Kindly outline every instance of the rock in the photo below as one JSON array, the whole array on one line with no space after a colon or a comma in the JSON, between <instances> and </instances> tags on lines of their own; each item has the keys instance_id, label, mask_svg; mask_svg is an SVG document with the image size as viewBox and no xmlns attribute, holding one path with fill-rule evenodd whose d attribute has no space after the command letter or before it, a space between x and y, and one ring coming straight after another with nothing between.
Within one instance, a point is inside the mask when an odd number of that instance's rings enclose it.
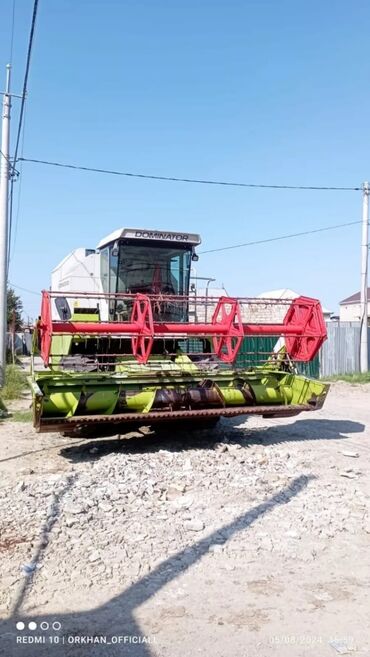
<instances>
[{"instance_id":1,"label":"rock","mask_svg":"<svg viewBox=\"0 0 370 657\"><path fill-rule=\"evenodd\" d=\"M190 531L198 532L201 531L205 528L205 525L203 521L196 519L192 519L184 522L183 526L185 530Z\"/></svg>"},{"instance_id":2,"label":"rock","mask_svg":"<svg viewBox=\"0 0 370 657\"><path fill-rule=\"evenodd\" d=\"M230 563L226 563L223 567L225 570L231 572L235 570L235 568L234 564Z\"/></svg>"},{"instance_id":3,"label":"rock","mask_svg":"<svg viewBox=\"0 0 370 657\"><path fill-rule=\"evenodd\" d=\"M117 492L114 492L109 495L111 503L112 502L118 502L122 500L122 499L121 495Z\"/></svg>"},{"instance_id":4,"label":"rock","mask_svg":"<svg viewBox=\"0 0 370 657\"><path fill-rule=\"evenodd\" d=\"M155 433L150 426L144 426L140 427L140 433L141 433L145 435L149 435Z\"/></svg>"},{"instance_id":5,"label":"rock","mask_svg":"<svg viewBox=\"0 0 370 657\"><path fill-rule=\"evenodd\" d=\"M150 572L151 568L150 564L148 562L144 562L146 563L141 564L140 569L140 574L141 576L145 575Z\"/></svg>"},{"instance_id":6,"label":"rock","mask_svg":"<svg viewBox=\"0 0 370 657\"><path fill-rule=\"evenodd\" d=\"M185 490L185 486L183 485L171 485L167 490L165 495L165 499L168 501L176 500L177 498L181 497Z\"/></svg>"},{"instance_id":7,"label":"rock","mask_svg":"<svg viewBox=\"0 0 370 657\"><path fill-rule=\"evenodd\" d=\"M292 538L299 539L300 537L300 535L294 530L287 530L289 531L285 532L285 536L289 537L287 538Z\"/></svg>"},{"instance_id":8,"label":"rock","mask_svg":"<svg viewBox=\"0 0 370 657\"><path fill-rule=\"evenodd\" d=\"M85 507L81 505L77 504L69 504L64 507L64 512L67 514L77 515L86 513L85 512Z\"/></svg>"},{"instance_id":9,"label":"rock","mask_svg":"<svg viewBox=\"0 0 370 657\"><path fill-rule=\"evenodd\" d=\"M99 510L103 511L105 513L110 513L113 509L114 507L115 506L107 502L101 501L103 502L99 502Z\"/></svg>"},{"instance_id":10,"label":"rock","mask_svg":"<svg viewBox=\"0 0 370 657\"><path fill-rule=\"evenodd\" d=\"M93 563L100 560L101 558L101 556L99 552L97 551L93 551L89 556L88 561L91 563Z\"/></svg>"},{"instance_id":11,"label":"rock","mask_svg":"<svg viewBox=\"0 0 370 657\"><path fill-rule=\"evenodd\" d=\"M331 594L326 591L320 591L314 594L314 598L319 601L325 601L323 602L332 601L334 598Z\"/></svg>"},{"instance_id":12,"label":"rock","mask_svg":"<svg viewBox=\"0 0 370 657\"><path fill-rule=\"evenodd\" d=\"M335 649L337 653L342 655L344 654L348 654L351 652L356 650L354 646L350 646L349 644L344 641L338 640L334 640L329 642L329 645Z\"/></svg>"},{"instance_id":13,"label":"rock","mask_svg":"<svg viewBox=\"0 0 370 657\"><path fill-rule=\"evenodd\" d=\"M173 506L176 510L180 510L182 509L186 510L190 508L193 504L194 503L194 499L192 497L188 496L184 496L174 501Z\"/></svg>"},{"instance_id":14,"label":"rock","mask_svg":"<svg viewBox=\"0 0 370 657\"><path fill-rule=\"evenodd\" d=\"M27 564L23 564L21 567L22 574L27 577L28 576L32 575L35 571L36 569L40 569L42 566L42 564L38 564L37 562L31 562Z\"/></svg>"},{"instance_id":15,"label":"rock","mask_svg":"<svg viewBox=\"0 0 370 657\"><path fill-rule=\"evenodd\" d=\"M95 575L99 575L103 574L106 570L106 567L104 563L101 563L96 566L94 566L94 573Z\"/></svg>"},{"instance_id":16,"label":"rock","mask_svg":"<svg viewBox=\"0 0 370 657\"><path fill-rule=\"evenodd\" d=\"M233 454L237 451L242 449L242 446L238 443L229 443L228 446L228 451L232 454Z\"/></svg>"}]
</instances>

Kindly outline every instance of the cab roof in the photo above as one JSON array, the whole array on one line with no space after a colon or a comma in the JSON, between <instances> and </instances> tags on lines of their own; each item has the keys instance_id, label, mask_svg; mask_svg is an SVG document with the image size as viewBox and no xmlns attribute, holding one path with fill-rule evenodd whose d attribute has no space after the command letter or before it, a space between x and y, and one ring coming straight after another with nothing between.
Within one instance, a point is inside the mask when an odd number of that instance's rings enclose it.
<instances>
[{"instance_id":1,"label":"cab roof","mask_svg":"<svg viewBox=\"0 0 370 657\"><path fill-rule=\"evenodd\" d=\"M107 245L120 239L145 240L156 242L187 244L191 246L196 246L201 243L201 239L199 235L185 232L178 232L161 230L137 228L121 228L114 231L99 242L96 248L100 249Z\"/></svg>"}]
</instances>

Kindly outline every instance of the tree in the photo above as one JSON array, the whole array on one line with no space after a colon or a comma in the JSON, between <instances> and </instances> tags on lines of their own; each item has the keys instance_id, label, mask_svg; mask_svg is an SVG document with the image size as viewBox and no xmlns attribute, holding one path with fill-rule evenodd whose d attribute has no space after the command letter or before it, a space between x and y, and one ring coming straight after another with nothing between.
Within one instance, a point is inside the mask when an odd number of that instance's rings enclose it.
<instances>
[{"instance_id":1,"label":"tree","mask_svg":"<svg viewBox=\"0 0 370 657\"><path fill-rule=\"evenodd\" d=\"M23 308L23 304L21 299L15 292L11 287L8 287L7 294L7 320L8 328L12 326L13 320L14 318L15 322L15 331L21 330L23 323L22 316Z\"/></svg>"}]
</instances>

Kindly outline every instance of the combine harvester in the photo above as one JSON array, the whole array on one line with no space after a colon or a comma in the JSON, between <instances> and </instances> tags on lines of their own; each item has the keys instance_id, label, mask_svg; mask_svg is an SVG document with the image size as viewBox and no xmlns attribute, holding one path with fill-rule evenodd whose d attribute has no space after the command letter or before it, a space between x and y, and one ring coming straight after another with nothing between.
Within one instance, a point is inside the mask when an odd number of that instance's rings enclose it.
<instances>
[{"instance_id":1,"label":"combine harvester","mask_svg":"<svg viewBox=\"0 0 370 657\"><path fill-rule=\"evenodd\" d=\"M133 229L119 229L101 241L96 249L77 249L65 258L52 273L52 291L42 292L41 315L35 331L34 354L40 354L45 367L44 371L32 371L34 425L38 432L59 431L74 435L86 435L91 431L121 430L174 420L193 421L190 426L213 426L221 416L260 414L265 417L289 416L322 408L328 389L327 385L298 374L295 361L312 361L326 337L326 329L319 301L305 297L288 300L198 296L190 281L191 262L198 259L194 249L202 240L194 234ZM245 350L245 345L255 342L257 336L274 336L279 347L272 351Z\"/></svg>"}]
</instances>

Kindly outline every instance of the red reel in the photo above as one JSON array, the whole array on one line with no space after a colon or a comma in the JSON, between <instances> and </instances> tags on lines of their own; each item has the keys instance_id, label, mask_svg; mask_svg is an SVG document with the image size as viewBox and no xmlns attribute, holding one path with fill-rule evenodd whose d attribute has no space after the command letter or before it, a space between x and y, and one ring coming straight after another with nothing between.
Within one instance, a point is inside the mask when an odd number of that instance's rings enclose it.
<instances>
[{"instance_id":1,"label":"red reel","mask_svg":"<svg viewBox=\"0 0 370 657\"><path fill-rule=\"evenodd\" d=\"M297 335L292 336L286 335L285 342L287 350L292 359L299 361L310 361L315 357L327 336L326 326L323 315L320 302L317 300L301 296L293 300L291 305L284 319L283 323L287 328L294 325L298 327Z\"/></svg>"},{"instance_id":2,"label":"red reel","mask_svg":"<svg viewBox=\"0 0 370 657\"><path fill-rule=\"evenodd\" d=\"M154 331L152 309L150 299L145 295L141 294L137 294L135 298L131 318L131 323L136 324L137 335L131 338L132 350L134 356L139 363L144 364L146 363L152 350Z\"/></svg>"},{"instance_id":3,"label":"red reel","mask_svg":"<svg viewBox=\"0 0 370 657\"><path fill-rule=\"evenodd\" d=\"M235 359L242 343L244 336L244 331L239 304L236 299L225 297L221 297L218 302L212 318L212 325L217 326L223 334L223 335L213 337L213 349L219 359L227 363L232 363Z\"/></svg>"}]
</instances>

